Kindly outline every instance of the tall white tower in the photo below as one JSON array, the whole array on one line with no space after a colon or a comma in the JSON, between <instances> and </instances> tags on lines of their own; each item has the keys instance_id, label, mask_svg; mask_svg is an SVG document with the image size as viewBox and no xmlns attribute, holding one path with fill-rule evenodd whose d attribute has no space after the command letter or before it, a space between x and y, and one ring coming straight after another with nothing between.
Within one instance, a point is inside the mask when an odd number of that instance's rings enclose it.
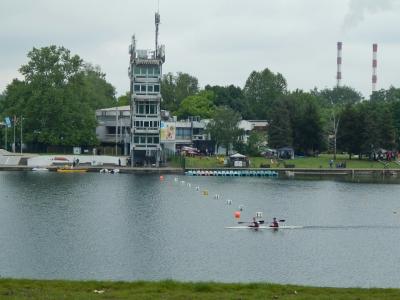
<instances>
[{"instance_id":1,"label":"tall white tower","mask_svg":"<svg viewBox=\"0 0 400 300\"><path fill-rule=\"evenodd\" d=\"M130 57L129 78L130 76L131 114L131 127L130 150L131 166L159 166L161 156L160 133L160 123L161 119L160 114L162 65L165 61L165 49L163 45L158 46L158 33L160 21L160 16L158 12L155 15L155 25L156 29L155 36L155 50L138 50L136 47L136 40L134 35L132 38L132 43L129 49Z\"/></svg>"}]
</instances>

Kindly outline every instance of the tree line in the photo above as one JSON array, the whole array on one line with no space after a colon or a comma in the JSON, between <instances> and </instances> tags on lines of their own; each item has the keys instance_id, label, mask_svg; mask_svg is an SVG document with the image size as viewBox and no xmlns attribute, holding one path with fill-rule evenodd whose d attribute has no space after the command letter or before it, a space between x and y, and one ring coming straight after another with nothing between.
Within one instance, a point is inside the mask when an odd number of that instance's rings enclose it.
<instances>
[{"instance_id":1,"label":"tree line","mask_svg":"<svg viewBox=\"0 0 400 300\"><path fill-rule=\"evenodd\" d=\"M208 128L215 143L226 148L232 145L235 150L253 155L259 153L265 143L269 148L292 147L298 154L311 155L325 151L338 151L361 157L366 154L371 157L381 149L396 151L400 146L400 89L393 87L375 92L368 99L364 99L361 93L350 87L344 86L306 91L299 90L289 91L283 74L271 72L268 68L261 71L253 71L247 79L243 88L232 85L224 86L216 86L206 85L204 89L199 88L197 78L186 73L168 74L164 75L162 84L163 108L170 111L179 118L194 116L213 119ZM255 132L251 134L248 142L245 146L240 139L243 133L236 127L240 119L268 121L268 135L264 137Z\"/></svg>"},{"instance_id":2,"label":"tree line","mask_svg":"<svg viewBox=\"0 0 400 300\"><path fill-rule=\"evenodd\" d=\"M95 109L113 106L116 105L115 88L105 80L105 75L98 66L94 66L85 62L77 55L72 55L69 50L63 47L50 46L41 48L33 48L28 54L28 63L20 67L19 71L23 77L22 81L15 78L7 87L0 99L0 115L4 118L9 117L18 129L23 125L24 137L24 143L30 145L32 151L46 151L48 146L93 146L98 144L95 131L97 124L95 113ZM4 131L2 133L4 139Z\"/></svg>"},{"instance_id":3,"label":"tree line","mask_svg":"<svg viewBox=\"0 0 400 300\"><path fill-rule=\"evenodd\" d=\"M211 119L207 129L216 145L255 155L259 154L262 145L272 148L293 147L298 154L310 155L327 150L333 151L334 139L338 151L346 152L350 155L370 155L380 149L397 150L400 145L400 89L393 87L375 92L367 99L363 99L362 94L350 87L344 86L307 91L297 90L289 91L284 76L266 69L250 73L243 87L211 85L200 88L198 80L195 76L181 72L164 74L162 78L161 91L163 100L161 106L182 120L192 116ZM28 62L18 69L24 79L14 79L0 95L0 114L2 118L15 116L23 118L24 141L38 149L42 149L49 145L72 146L76 145L93 146L98 144L95 134L96 123L95 109L130 104L129 92L117 98L115 88L106 81L105 75L100 68L83 61L78 55L73 55L64 47L51 46L41 48L33 48L28 54ZM268 135L253 132L246 144L240 139L243 134L236 125L242 119L268 121Z\"/></svg>"}]
</instances>

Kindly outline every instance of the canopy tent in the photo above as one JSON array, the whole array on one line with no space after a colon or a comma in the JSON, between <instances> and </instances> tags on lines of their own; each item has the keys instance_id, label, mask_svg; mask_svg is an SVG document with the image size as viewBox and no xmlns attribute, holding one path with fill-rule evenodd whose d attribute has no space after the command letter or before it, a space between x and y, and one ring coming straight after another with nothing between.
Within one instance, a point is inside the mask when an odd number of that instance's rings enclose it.
<instances>
[{"instance_id":1,"label":"canopy tent","mask_svg":"<svg viewBox=\"0 0 400 300\"><path fill-rule=\"evenodd\" d=\"M246 158L246 156L239 153L238 153L231 155L230 158Z\"/></svg>"},{"instance_id":2,"label":"canopy tent","mask_svg":"<svg viewBox=\"0 0 400 300\"><path fill-rule=\"evenodd\" d=\"M239 153L238 153L231 155L229 159L230 159L230 166L235 167L247 167L249 166L249 162L247 156L243 155Z\"/></svg>"}]
</instances>

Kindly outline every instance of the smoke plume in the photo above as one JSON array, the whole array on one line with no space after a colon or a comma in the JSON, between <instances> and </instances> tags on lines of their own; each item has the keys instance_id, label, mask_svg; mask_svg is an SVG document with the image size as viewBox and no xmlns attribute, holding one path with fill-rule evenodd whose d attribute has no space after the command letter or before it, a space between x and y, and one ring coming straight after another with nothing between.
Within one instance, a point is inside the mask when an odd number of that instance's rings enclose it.
<instances>
[{"instance_id":1,"label":"smoke plume","mask_svg":"<svg viewBox=\"0 0 400 300\"><path fill-rule=\"evenodd\" d=\"M375 14L383 11L390 10L394 4L394 0L350 0L349 4L349 8L344 20L343 27L344 30L356 27L358 25L363 21L368 14Z\"/></svg>"}]
</instances>

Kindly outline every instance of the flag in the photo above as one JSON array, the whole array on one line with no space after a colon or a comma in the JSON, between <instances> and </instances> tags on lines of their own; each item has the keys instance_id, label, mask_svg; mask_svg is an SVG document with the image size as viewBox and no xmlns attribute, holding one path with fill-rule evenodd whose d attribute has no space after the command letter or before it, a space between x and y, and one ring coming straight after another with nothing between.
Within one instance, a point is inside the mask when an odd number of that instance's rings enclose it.
<instances>
[{"instance_id":1,"label":"flag","mask_svg":"<svg viewBox=\"0 0 400 300\"><path fill-rule=\"evenodd\" d=\"M9 117L6 117L5 120L5 122L8 128L12 127L11 126L11 121Z\"/></svg>"}]
</instances>

